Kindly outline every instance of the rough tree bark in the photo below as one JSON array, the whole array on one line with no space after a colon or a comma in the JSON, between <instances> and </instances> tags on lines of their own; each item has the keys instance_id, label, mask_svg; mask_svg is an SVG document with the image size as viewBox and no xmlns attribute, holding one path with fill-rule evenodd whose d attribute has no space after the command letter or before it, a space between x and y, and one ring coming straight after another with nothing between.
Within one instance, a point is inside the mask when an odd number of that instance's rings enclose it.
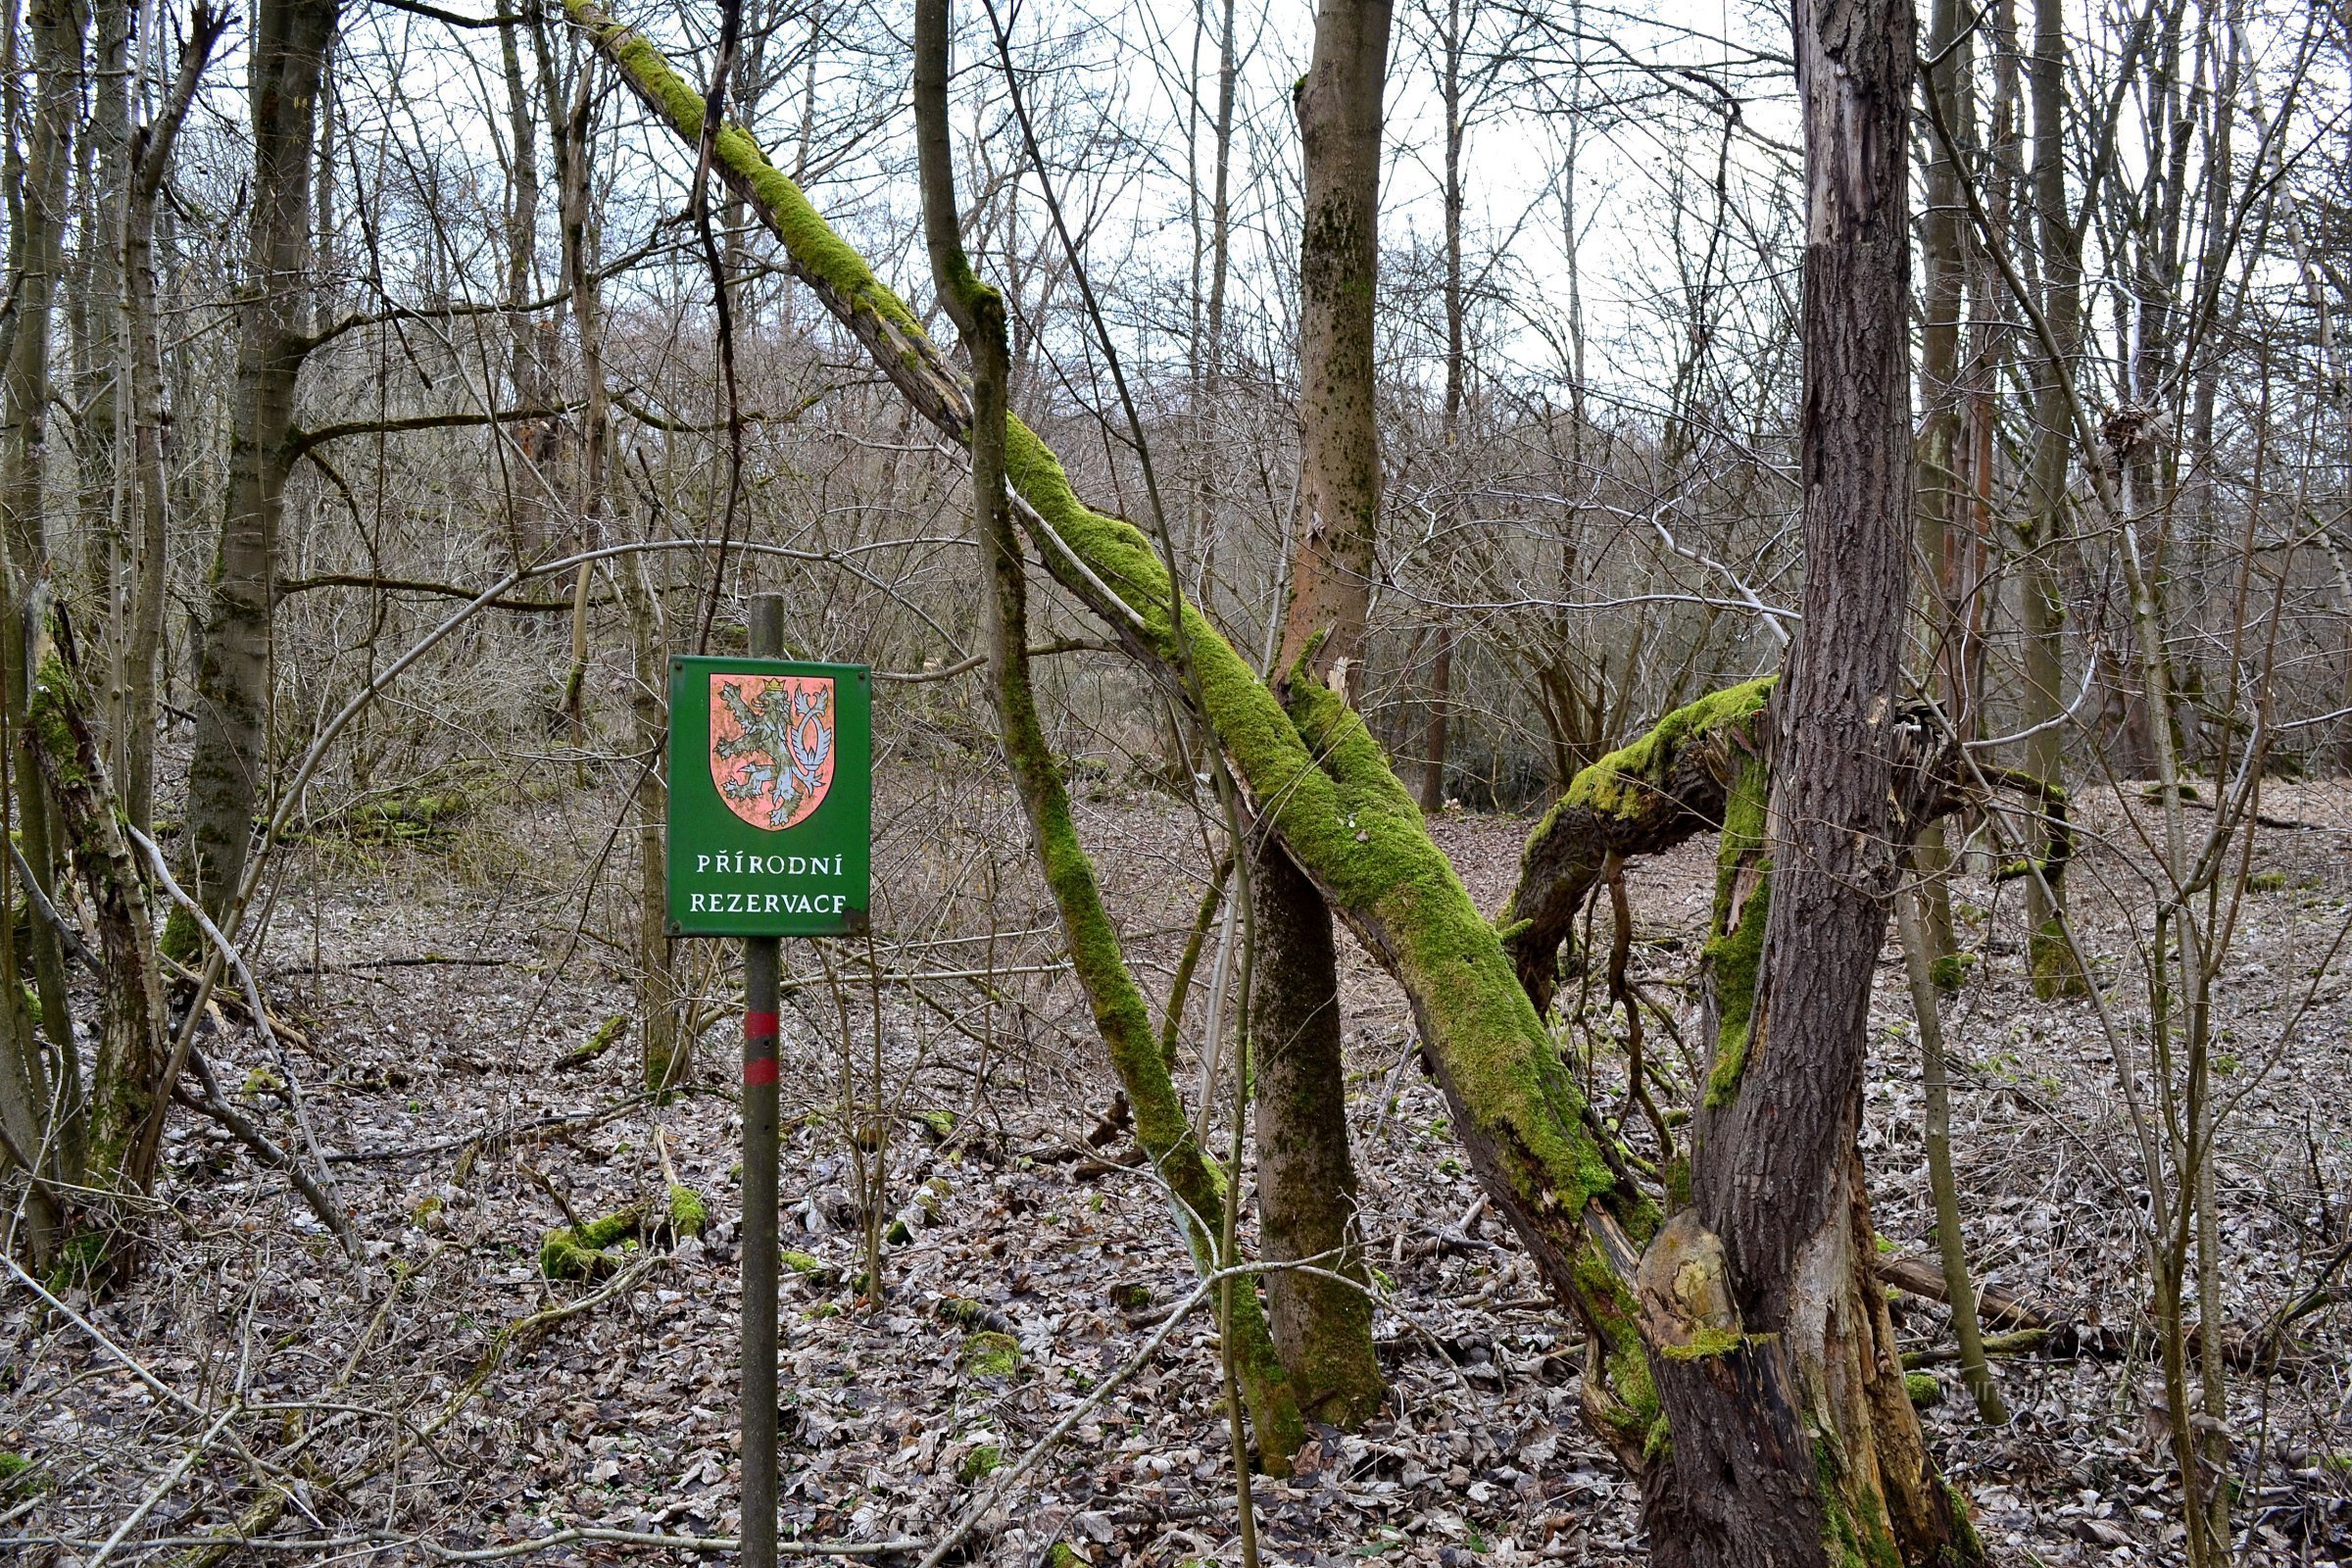
<instances>
[{"instance_id":1,"label":"rough tree bark","mask_svg":"<svg viewBox=\"0 0 2352 1568\"><path fill-rule=\"evenodd\" d=\"M1697 1565L1971 1561L1979 1548L1923 1446L1880 1287L1858 1149L1869 994L1897 874L1896 695L1912 500L1909 428L1907 129L1915 67L1910 0L1797 0L1794 33L1806 154L1808 228L1802 302L1804 383L1800 437L1806 573L1804 618L1781 684L1773 766L1743 766L1731 794L1708 961L1715 1057L1694 1129L1691 1207L1673 1219L1642 1258L1640 1298L1674 1445L1674 1487L1650 1495L1653 1538L1676 1544L1661 1558Z\"/></svg>"},{"instance_id":2,"label":"rough tree bark","mask_svg":"<svg viewBox=\"0 0 2352 1568\"><path fill-rule=\"evenodd\" d=\"M302 332L311 257L312 157L324 58L337 20L337 0L260 0L255 16L248 86L255 161L228 456L227 491L196 675L196 726L190 764L185 858L191 891L217 919L234 898L245 867L266 758L276 566L284 486L294 458L294 395L308 344ZM192 917L175 908L165 938L168 951L183 957L199 950L200 937Z\"/></svg>"}]
</instances>

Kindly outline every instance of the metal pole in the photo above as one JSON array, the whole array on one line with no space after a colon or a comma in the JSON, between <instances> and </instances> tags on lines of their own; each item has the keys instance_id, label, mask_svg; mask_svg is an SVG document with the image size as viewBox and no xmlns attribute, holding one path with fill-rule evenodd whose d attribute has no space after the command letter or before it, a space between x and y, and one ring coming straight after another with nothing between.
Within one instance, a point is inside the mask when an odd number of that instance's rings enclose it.
<instances>
[{"instance_id":1,"label":"metal pole","mask_svg":"<svg viewBox=\"0 0 2352 1568\"><path fill-rule=\"evenodd\" d=\"M742 1101L744 1131L742 1267L742 1562L746 1568L773 1568L776 1562L778 1253L778 939L770 937L745 940L746 1004ZM782 656L782 598L760 594L750 603L749 651L755 658Z\"/></svg>"}]
</instances>

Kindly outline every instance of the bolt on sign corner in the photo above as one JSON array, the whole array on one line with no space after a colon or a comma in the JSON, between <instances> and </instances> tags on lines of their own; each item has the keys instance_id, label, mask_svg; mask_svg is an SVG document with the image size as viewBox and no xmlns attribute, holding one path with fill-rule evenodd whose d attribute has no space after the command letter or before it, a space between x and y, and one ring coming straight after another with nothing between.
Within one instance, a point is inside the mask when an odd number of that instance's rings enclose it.
<instances>
[{"instance_id":1,"label":"bolt on sign corner","mask_svg":"<svg viewBox=\"0 0 2352 1568\"><path fill-rule=\"evenodd\" d=\"M871 823L871 671L865 666L742 659L672 659L668 748L667 874L668 927L672 935L740 936L835 935L864 930L869 903Z\"/></svg>"}]
</instances>

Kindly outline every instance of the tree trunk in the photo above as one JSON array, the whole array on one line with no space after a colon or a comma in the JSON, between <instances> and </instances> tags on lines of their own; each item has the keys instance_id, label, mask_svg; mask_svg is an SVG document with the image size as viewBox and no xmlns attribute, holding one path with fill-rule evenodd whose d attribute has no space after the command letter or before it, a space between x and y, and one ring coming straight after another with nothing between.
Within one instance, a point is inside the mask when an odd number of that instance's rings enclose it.
<instances>
[{"instance_id":1,"label":"tree trunk","mask_svg":"<svg viewBox=\"0 0 2352 1568\"><path fill-rule=\"evenodd\" d=\"M1965 528L1961 483L1960 326L1966 276L1958 154L1974 122L1973 57L1960 22L1961 0L1935 0L1928 58L1941 62L1923 85L1940 104L1942 122L1954 128L1954 148L1928 137L1923 282L1925 323L1921 336L1921 399L1924 415L1918 446L1916 518L1918 552L1924 570L1920 597L1928 663L1921 686L1935 695L1955 724L1968 724L1971 711L1958 590L1958 544ZM1955 951L1942 823L1924 826L1912 852L1926 911L1925 932L1932 960L1941 961Z\"/></svg>"},{"instance_id":2,"label":"tree trunk","mask_svg":"<svg viewBox=\"0 0 2352 1568\"><path fill-rule=\"evenodd\" d=\"M123 329L127 342L131 504L139 522L126 622L118 638L122 660L110 695L108 729L119 791L131 826L152 832L158 661L162 643L168 560L168 517L163 373L158 322L156 249L157 206L176 139L202 74L227 24L226 15L199 5L195 10L168 100L139 135L123 222Z\"/></svg>"},{"instance_id":3,"label":"tree trunk","mask_svg":"<svg viewBox=\"0 0 2352 1568\"><path fill-rule=\"evenodd\" d=\"M1269 1262L1308 1261L1345 1279L1302 1273L1272 1274L1267 1289L1271 1332L1303 1414L1316 1421L1351 1429L1378 1412L1386 1386L1371 1347L1371 1303L1356 1214L1357 1180L1349 1149L1332 920L1321 895L1276 842L1260 840L1250 868L1255 942L1249 1007L1262 1257Z\"/></svg>"},{"instance_id":4,"label":"tree trunk","mask_svg":"<svg viewBox=\"0 0 2352 1568\"><path fill-rule=\"evenodd\" d=\"M0 710L11 744L13 828L23 858L44 898L54 889L50 808L24 707L34 654L29 633L40 625L51 575L43 497L48 456L52 318L62 268L85 14L74 0L34 0L25 18L34 57L29 145L21 159L15 153L16 121L0 130L11 142L9 318L0 329L0 546L6 553L5 591L0 602ZM72 1125L52 1127L53 1101L63 1101L70 1124L78 1104L80 1073L65 991L62 952L54 929L37 918L26 923L28 952L17 949L13 917L0 937L0 989L9 993L0 1031L0 1126L7 1135L11 1163L37 1161L46 1143L53 1154L41 1176L79 1181L80 1152ZM37 1183L30 1191L33 1251L43 1254L65 1217L52 1189ZM38 1025L22 1000L27 967L37 992ZM9 889L17 872L0 863L0 892ZM22 88L12 80L11 108Z\"/></svg>"},{"instance_id":5,"label":"tree trunk","mask_svg":"<svg viewBox=\"0 0 2352 1568\"><path fill-rule=\"evenodd\" d=\"M1418 802L1424 814L1436 814L1444 808L1448 757L1454 639L1450 628L1440 624L1435 631L1436 649L1431 662L1431 674Z\"/></svg>"},{"instance_id":6,"label":"tree trunk","mask_svg":"<svg viewBox=\"0 0 2352 1568\"><path fill-rule=\"evenodd\" d=\"M1382 477L1375 405L1374 319L1382 115L1392 11L1389 0L1319 0L1310 66L1294 94L1304 153L1305 189L1298 268L1302 297L1299 353L1299 398L1301 434L1300 519L1291 591L1275 673L1279 685L1303 659L1313 676L1354 698L1361 688L1362 640L1375 564L1374 545Z\"/></svg>"},{"instance_id":7,"label":"tree trunk","mask_svg":"<svg viewBox=\"0 0 2352 1568\"><path fill-rule=\"evenodd\" d=\"M103 654L110 691L119 686L128 608L119 591L129 549L123 534L125 489L118 466L125 388L122 325L122 239L130 175L128 45L131 17L126 0L100 0L96 6L84 162L88 172L77 283L81 340L76 344L82 405L80 512L84 576L90 612L85 620Z\"/></svg>"},{"instance_id":8,"label":"tree trunk","mask_svg":"<svg viewBox=\"0 0 2352 1568\"><path fill-rule=\"evenodd\" d=\"M217 920L229 910L245 869L264 771L270 710L275 576L284 488L294 455L291 440L296 380L309 348L302 335L311 250L312 152L325 55L337 19L337 0L260 0L255 16L249 93L255 147L255 169L228 455L227 492L196 676L196 726L190 764L186 859L192 892ZM181 957L198 951L194 920L175 908L166 938L167 950Z\"/></svg>"},{"instance_id":9,"label":"tree trunk","mask_svg":"<svg viewBox=\"0 0 2352 1568\"><path fill-rule=\"evenodd\" d=\"M2030 731L2022 762L2024 770L2052 787L2063 785L2063 613L2056 560L2067 525L2071 424L2065 385L2081 325L2081 230L2069 214L2064 137L2066 48L2064 0L2034 0L2035 37L2028 72L2034 140L2032 178L2043 295L2041 306L2055 351L2043 354L2037 369L2028 490L2030 514L2021 545L2024 555L2020 578L2024 693L2020 718ZM2060 929L2064 895L2034 879L2028 882L2029 966L2034 989L2044 999L2084 994L2088 983Z\"/></svg>"},{"instance_id":10,"label":"tree trunk","mask_svg":"<svg viewBox=\"0 0 2352 1568\"><path fill-rule=\"evenodd\" d=\"M39 769L55 802L64 849L89 899L105 970L100 995L90 1137L90 1185L128 1195L150 1191L160 1143L167 1058L166 1017L160 970L141 867L119 824L117 803L104 770L90 719L89 694L80 676L58 651L41 659L28 714Z\"/></svg>"},{"instance_id":11,"label":"tree trunk","mask_svg":"<svg viewBox=\"0 0 2352 1568\"><path fill-rule=\"evenodd\" d=\"M1391 8L1385 0L1321 0L1309 73L1295 96L1304 144L1306 202L1301 247L1300 431L1302 526L1275 674L1279 686L1300 662L1357 691L1381 486L1372 361L1381 123ZM1257 1070L1252 1081L1262 1242L1269 1259L1327 1258L1335 1272L1363 1280L1353 1225L1355 1183L1347 1114L1336 948L1323 898L1277 845L1261 841L1248 867L1259 945L1251 957L1250 1009ZM1285 1270L1268 1276L1265 1288L1276 1343L1303 1409L1323 1421L1352 1427L1376 1412L1386 1388L1371 1341L1369 1301L1362 1292L1319 1275Z\"/></svg>"},{"instance_id":12,"label":"tree trunk","mask_svg":"<svg viewBox=\"0 0 2352 1568\"><path fill-rule=\"evenodd\" d=\"M1662 1231L1642 1263L1641 1305L1675 1448L1671 1479L1648 1495L1661 1559L1702 1565L1971 1561L1979 1550L1926 1454L1873 1262L1874 1243L1857 1144L1868 1038L1868 999L1896 877L1893 733L1912 499L1907 340L1907 128L1913 79L1913 20L1908 0L1831 6L1798 0L1794 40L1807 153L1808 229L1802 307L1804 388L1800 433L1806 572L1804 617L1782 685L1770 786L1752 766L1733 788L1707 969L1716 1056L1693 1131L1692 1206Z\"/></svg>"}]
</instances>

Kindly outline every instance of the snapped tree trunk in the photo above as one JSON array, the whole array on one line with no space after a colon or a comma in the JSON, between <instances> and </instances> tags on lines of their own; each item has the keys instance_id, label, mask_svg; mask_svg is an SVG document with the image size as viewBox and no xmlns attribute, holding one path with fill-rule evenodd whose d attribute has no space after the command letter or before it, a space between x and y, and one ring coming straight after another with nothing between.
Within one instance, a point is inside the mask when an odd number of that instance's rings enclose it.
<instances>
[{"instance_id":1,"label":"snapped tree trunk","mask_svg":"<svg viewBox=\"0 0 2352 1568\"><path fill-rule=\"evenodd\" d=\"M192 891L216 920L227 912L245 870L267 757L276 564L284 488L295 452L293 418L296 382L309 347L301 333L311 259L312 156L325 54L336 24L337 0L261 0L255 15L249 92L255 162L228 454L226 495L196 675L196 726L190 764L185 857ZM166 935L167 950L181 957L198 952L200 939L193 918L175 908Z\"/></svg>"}]
</instances>

